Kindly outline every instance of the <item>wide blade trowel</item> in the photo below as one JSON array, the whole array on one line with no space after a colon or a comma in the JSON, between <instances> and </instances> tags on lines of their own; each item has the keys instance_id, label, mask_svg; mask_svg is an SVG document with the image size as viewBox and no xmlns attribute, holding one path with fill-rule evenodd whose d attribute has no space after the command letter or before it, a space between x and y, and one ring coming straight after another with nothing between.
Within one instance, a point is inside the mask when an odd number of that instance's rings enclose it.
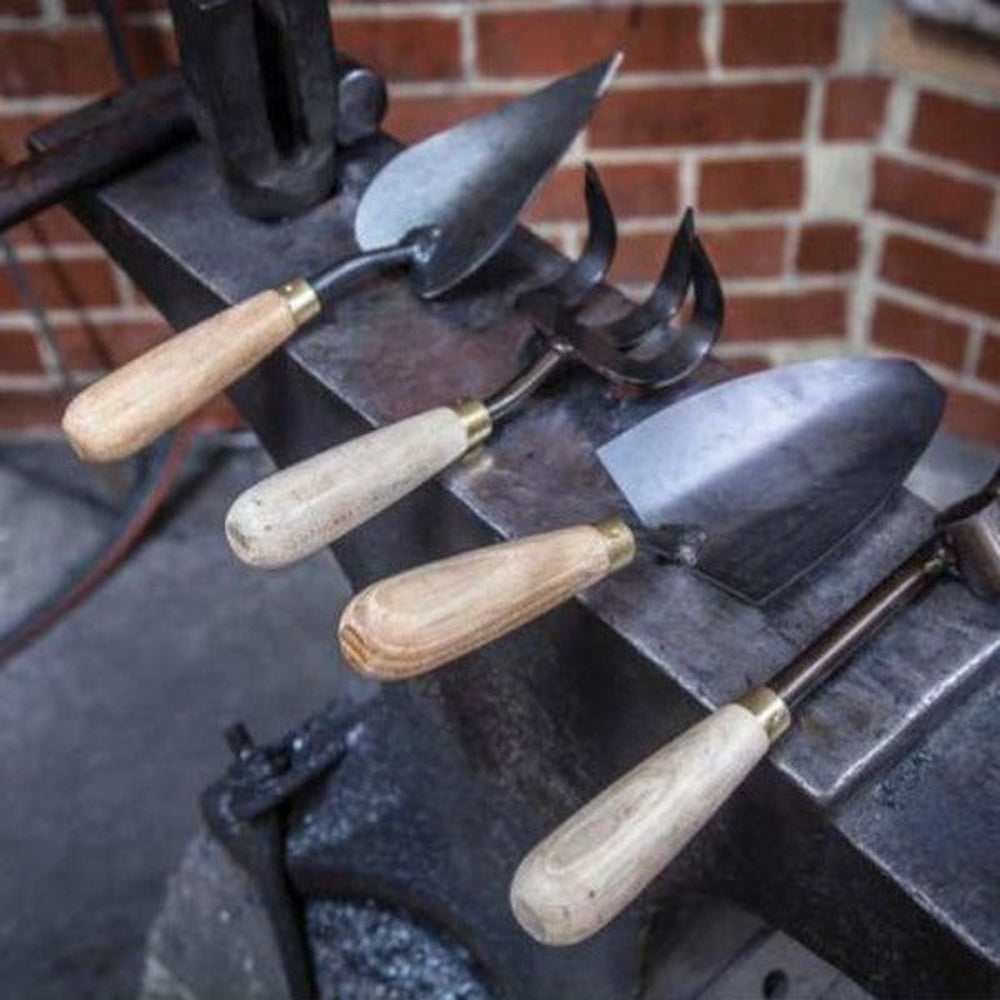
<instances>
[{"instance_id":1,"label":"wide blade trowel","mask_svg":"<svg viewBox=\"0 0 1000 1000\"><path fill-rule=\"evenodd\" d=\"M356 596L343 612L338 633L345 659L359 671L386 680L416 676L471 651L538 616L633 560L638 541L677 562L687 563L718 585L752 602L761 602L804 573L872 514L903 481L937 428L943 408L943 391L914 363L893 359L852 359L805 362L721 383L649 417L599 449L598 455L632 508L597 524L576 526L475 550L379 581Z\"/></svg>"},{"instance_id":2,"label":"wide blade trowel","mask_svg":"<svg viewBox=\"0 0 1000 1000\"><path fill-rule=\"evenodd\" d=\"M355 236L362 252L306 278L296 278L256 295L175 336L81 392L66 409L62 428L79 456L90 461L113 461L134 454L249 370L361 277L390 266L407 266L414 291L424 299L440 295L477 269L496 251L515 226L519 214L563 154L610 83L621 57L616 55L491 112L463 122L400 153L379 171L362 196L355 218Z\"/></svg>"}]
</instances>

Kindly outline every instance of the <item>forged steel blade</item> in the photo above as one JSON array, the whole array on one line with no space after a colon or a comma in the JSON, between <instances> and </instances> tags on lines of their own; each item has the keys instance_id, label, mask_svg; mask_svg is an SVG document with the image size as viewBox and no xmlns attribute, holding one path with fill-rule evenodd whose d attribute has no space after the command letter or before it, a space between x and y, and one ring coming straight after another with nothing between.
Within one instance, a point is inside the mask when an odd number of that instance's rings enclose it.
<instances>
[{"instance_id":1,"label":"forged steel blade","mask_svg":"<svg viewBox=\"0 0 1000 1000\"><path fill-rule=\"evenodd\" d=\"M644 524L653 530L665 525L699 526L706 534L694 569L724 588L754 603L764 601L805 572L875 512L901 483L926 447L941 418L945 394L916 364L898 359L848 359L791 365L724 382L651 416L598 449L599 458Z\"/></svg>"},{"instance_id":2,"label":"forged steel blade","mask_svg":"<svg viewBox=\"0 0 1000 1000\"><path fill-rule=\"evenodd\" d=\"M354 233L363 251L395 245L415 229L440 228L441 234L426 257L412 264L411 279L415 291L426 298L445 291L475 270L513 230L520 212L562 156L609 85L622 56L618 54L487 114L467 120L400 153L377 174L359 202Z\"/></svg>"}]
</instances>

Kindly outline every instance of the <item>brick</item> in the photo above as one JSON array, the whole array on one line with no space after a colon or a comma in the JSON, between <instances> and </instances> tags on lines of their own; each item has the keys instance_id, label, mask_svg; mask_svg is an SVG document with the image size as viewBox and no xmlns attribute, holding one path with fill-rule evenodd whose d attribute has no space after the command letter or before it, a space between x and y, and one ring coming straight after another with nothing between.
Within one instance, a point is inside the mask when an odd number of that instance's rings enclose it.
<instances>
[{"instance_id":1,"label":"brick","mask_svg":"<svg viewBox=\"0 0 1000 1000\"><path fill-rule=\"evenodd\" d=\"M167 0L116 0L116 5L121 10L127 13L145 12L167 10ZM64 0L64 4L68 13L76 15L92 14L94 10L93 0Z\"/></svg>"},{"instance_id":2,"label":"brick","mask_svg":"<svg viewBox=\"0 0 1000 1000\"><path fill-rule=\"evenodd\" d=\"M98 95L117 89L119 84L103 33L99 28L83 27L47 26L23 30L0 30L0 90L6 97L23 97L53 94L64 95ZM176 62L176 52L170 32L155 28L141 28L129 32L129 47L138 77L151 75Z\"/></svg>"},{"instance_id":3,"label":"brick","mask_svg":"<svg viewBox=\"0 0 1000 1000\"><path fill-rule=\"evenodd\" d=\"M704 161L699 166L699 206L704 211L718 211L722 212L749 211L800 207L803 190L803 165L800 157L782 157L778 158L752 158Z\"/></svg>"},{"instance_id":4,"label":"brick","mask_svg":"<svg viewBox=\"0 0 1000 1000\"><path fill-rule=\"evenodd\" d=\"M674 215L678 212L677 164L670 162L652 164L602 165L599 169L600 177L618 219L637 217ZM585 221L585 206L583 194L583 169L579 167L562 168L550 178L528 215L530 221Z\"/></svg>"},{"instance_id":5,"label":"brick","mask_svg":"<svg viewBox=\"0 0 1000 1000\"><path fill-rule=\"evenodd\" d=\"M966 325L949 321L881 298L877 303L872 322L871 340L879 346L898 353L909 355L958 371L963 364L969 331Z\"/></svg>"},{"instance_id":6,"label":"brick","mask_svg":"<svg viewBox=\"0 0 1000 1000\"><path fill-rule=\"evenodd\" d=\"M220 395L215 397L194 413L189 420L195 428L202 430L231 430L243 426L243 421L237 409L226 396Z\"/></svg>"},{"instance_id":7,"label":"brick","mask_svg":"<svg viewBox=\"0 0 1000 1000\"><path fill-rule=\"evenodd\" d=\"M809 66L826 66L837 60L841 7L840 2L818 3L783 3L737 3L724 5L724 18L721 57L723 65L733 67Z\"/></svg>"},{"instance_id":8,"label":"brick","mask_svg":"<svg viewBox=\"0 0 1000 1000\"><path fill-rule=\"evenodd\" d=\"M726 356L721 360L727 369L739 375L748 375L763 371L773 367L771 360L766 355L754 354Z\"/></svg>"},{"instance_id":9,"label":"brick","mask_svg":"<svg viewBox=\"0 0 1000 1000\"><path fill-rule=\"evenodd\" d=\"M1000 261L970 254L961 254L905 236L894 234L888 237L884 246L881 274L885 280L974 311L1000 317Z\"/></svg>"},{"instance_id":10,"label":"brick","mask_svg":"<svg viewBox=\"0 0 1000 1000\"><path fill-rule=\"evenodd\" d=\"M735 227L700 229L699 233L711 260L721 279L776 276L782 273L787 232L782 226Z\"/></svg>"},{"instance_id":11,"label":"brick","mask_svg":"<svg viewBox=\"0 0 1000 1000\"><path fill-rule=\"evenodd\" d=\"M58 425L67 401L61 394L52 392L23 392L5 391L0 394L0 431L17 431L52 428Z\"/></svg>"},{"instance_id":12,"label":"brick","mask_svg":"<svg viewBox=\"0 0 1000 1000\"><path fill-rule=\"evenodd\" d=\"M0 374L18 374L39 373L44 370L36 339L31 333L0 331Z\"/></svg>"},{"instance_id":13,"label":"brick","mask_svg":"<svg viewBox=\"0 0 1000 1000\"><path fill-rule=\"evenodd\" d=\"M41 213L7 231L6 236L14 243L20 245L36 245L51 246L57 244L94 245L92 238L80 223L65 209L57 206Z\"/></svg>"},{"instance_id":14,"label":"brick","mask_svg":"<svg viewBox=\"0 0 1000 1000\"><path fill-rule=\"evenodd\" d=\"M831 140L871 140L877 138L884 125L886 100L889 88L889 80L877 77L864 76L830 79L826 84L822 131L824 138Z\"/></svg>"},{"instance_id":15,"label":"brick","mask_svg":"<svg viewBox=\"0 0 1000 1000\"><path fill-rule=\"evenodd\" d=\"M815 222L803 224L796 260L796 267L802 273L847 273L857 269L860 249L860 237L859 228L856 224L832 222Z\"/></svg>"},{"instance_id":16,"label":"brick","mask_svg":"<svg viewBox=\"0 0 1000 1000\"><path fill-rule=\"evenodd\" d=\"M451 96L417 97L394 96L390 102L385 127L387 132L405 142L412 143L451 126L464 119L494 109L512 96L503 94L481 95L458 94Z\"/></svg>"},{"instance_id":17,"label":"brick","mask_svg":"<svg viewBox=\"0 0 1000 1000\"><path fill-rule=\"evenodd\" d=\"M633 90L613 89L604 99L596 111L590 134L594 147L694 145L748 141L774 142L802 138L807 92L805 83L753 83L749 84L683 85Z\"/></svg>"},{"instance_id":18,"label":"brick","mask_svg":"<svg viewBox=\"0 0 1000 1000\"><path fill-rule=\"evenodd\" d=\"M988 233L995 195L991 185L958 179L942 173L886 157L879 157L876 162L872 208L907 220L973 240L982 240Z\"/></svg>"},{"instance_id":19,"label":"brick","mask_svg":"<svg viewBox=\"0 0 1000 1000\"><path fill-rule=\"evenodd\" d=\"M630 4L603 8L591 6L575 9L547 9L479 14L476 19L478 61L480 72L488 76L554 75L569 72L606 56L608 52L619 49L626 53L624 68L628 71L699 70L705 66L700 41L701 7L695 5L655 7Z\"/></svg>"},{"instance_id":20,"label":"brick","mask_svg":"<svg viewBox=\"0 0 1000 1000\"><path fill-rule=\"evenodd\" d=\"M765 341L775 339L803 339L844 336L846 327L846 310L845 293L840 289L758 295L729 295L726 305L726 318L723 336L729 341Z\"/></svg>"},{"instance_id":21,"label":"brick","mask_svg":"<svg viewBox=\"0 0 1000 1000\"><path fill-rule=\"evenodd\" d=\"M85 258L85 259L22 262L23 269L35 294L46 307L56 309L67 309L91 306L117 305L117 294L110 265L106 259ZM24 307L6 269L0 271L0 308L20 309Z\"/></svg>"},{"instance_id":22,"label":"brick","mask_svg":"<svg viewBox=\"0 0 1000 1000\"><path fill-rule=\"evenodd\" d=\"M1000 385L1000 336L994 336L986 335L983 342L980 358L976 373L980 379Z\"/></svg>"},{"instance_id":23,"label":"brick","mask_svg":"<svg viewBox=\"0 0 1000 1000\"><path fill-rule=\"evenodd\" d=\"M996 446L1000 446L1000 403L982 396L954 390L949 390L943 422L947 428L956 433L976 438Z\"/></svg>"},{"instance_id":24,"label":"brick","mask_svg":"<svg viewBox=\"0 0 1000 1000\"><path fill-rule=\"evenodd\" d=\"M170 327L165 322L120 320L101 324L81 322L66 326L60 325L56 330L57 343L68 367L75 371L88 371L105 370L120 366L159 343L170 334Z\"/></svg>"},{"instance_id":25,"label":"brick","mask_svg":"<svg viewBox=\"0 0 1000 1000\"><path fill-rule=\"evenodd\" d=\"M913 148L994 173L1000 172L1000 108L976 104L941 94L924 91L919 96L915 119L909 142Z\"/></svg>"},{"instance_id":26,"label":"brick","mask_svg":"<svg viewBox=\"0 0 1000 1000\"><path fill-rule=\"evenodd\" d=\"M102 32L96 28L41 28L13 31L0 31L0 92L9 97L19 97L49 94L99 94L115 88L117 81Z\"/></svg>"},{"instance_id":27,"label":"brick","mask_svg":"<svg viewBox=\"0 0 1000 1000\"><path fill-rule=\"evenodd\" d=\"M5 16L31 17L39 15L40 11L38 0L4 0L2 12Z\"/></svg>"},{"instance_id":28,"label":"brick","mask_svg":"<svg viewBox=\"0 0 1000 1000\"><path fill-rule=\"evenodd\" d=\"M24 159L27 155L26 141L29 134L56 116L37 114L26 114L24 115L4 115L0 117L0 165L14 163Z\"/></svg>"},{"instance_id":29,"label":"brick","mask_svg":"<svg viewBox=\"0 0 1000 1000\"><path fill-rule=\"evenodd\" d=\"M394 82L409 80L450 80L462 76L460 28L456 18L422 17L391 17L356 19L337 17L334 28L338 46L351 53L353 57L379 71Z\"/></svg>"},{"instance_id":30,"label":"brick","mask_svg":"<svg viewBox=\"0 0 1000 1000\"><path fill-rule=\"evenodd\" d=\"M733 227L698 231L721 281L735 278L775 276L782 270L786 231L781 227ZM620 235L611 276L614 281L631 282L647 282L655 279L666 258L674 230Z\"/></svg>"},{"instance_id":31,"label":"brick","mask_svg":"<svg viewBox=\"0 0 1000 1000\"><path fill-rule=\"evenodd\" d=\"M175 39L172 30L149 26L128 28L126 43L137 78L142 79L164 72L178 63L179 58Z\"/></svg>"},{"instance_id":32,"label":"brick","mask_svg":"<svg viewBox=\"0 0 1000 1000\"><path fill-rule=\"evenodd\" d=\"M666 257L673 233L664 230L660 232L649 232L638 234L621 234L609 276L611 283L650 283L656 280Z\"/></svg>"}]
</instances>

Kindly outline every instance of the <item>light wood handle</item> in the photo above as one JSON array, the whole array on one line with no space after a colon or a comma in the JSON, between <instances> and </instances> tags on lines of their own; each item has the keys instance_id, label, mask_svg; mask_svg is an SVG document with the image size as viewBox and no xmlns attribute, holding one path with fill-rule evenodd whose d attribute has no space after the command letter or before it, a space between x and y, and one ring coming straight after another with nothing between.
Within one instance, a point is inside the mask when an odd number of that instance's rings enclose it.
<instances>
[{"instance_id":1,"label":"light wood handle","mask_svg":"<svg viewBox=\"0 0 1000 1000\"><path fill-rule=\"evenodd\" d=\"M338 632L342 652L348 663L360 672L386 681L414 677L460 656L537 617L631 560L636 547L630 530L617 518L597 526L581 525L483 548L431 563L375 583L353 598L342 615Z\"/></svg>"},{"instance_id":2,"label":"light wood handle","mask_svg":"<svg viewBox=\"0 0 1000 1000\"><path fill-rule=\"evenodd\" d=\"M77 395L65 412L62 424L64 433L81 458L95 463L123 459L142 449L248 371L319 310L319 302L307 284L299 280L276 290L266 290L176 335L104 377Z\"/></svg>"},{"instance_id":3,"label":"light wood handle","mask_svg":"<svg viewBox=\"0 0 1000 1000\"><path fill-rule=\"evenodd\" d=\"M248 489L232 504L226 519L226 535L235 554L249 565L268 568L284 566L320 550L385 509L445 468L490 432L489 418L482 404L471 400L452 407L439 407L376 430L286 468Z\"/></svg>"},{"instance_id":4,"label":"light wood handle","mask_svg":"<svg viewBox=\"0 0 1000 1000\"><path fill-rule=\"evenodd\" d=\"M570 945L591 936L621 912L684 847L720 807L766 753L771 741L788 726L789 714L784 704L766 689L757 689L758 704L727 704L642 762L576 813L528 854L517 869L510 891L510 904L519 923L532 937L547 945Z\"/></svg>"}]
</instances>

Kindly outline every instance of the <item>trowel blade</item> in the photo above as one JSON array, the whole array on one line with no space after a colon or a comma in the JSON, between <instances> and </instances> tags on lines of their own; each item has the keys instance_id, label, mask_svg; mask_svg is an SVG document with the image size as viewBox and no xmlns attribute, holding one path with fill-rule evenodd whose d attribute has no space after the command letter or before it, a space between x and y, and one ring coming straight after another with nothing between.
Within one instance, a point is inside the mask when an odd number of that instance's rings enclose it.
<instances>
[{"instance_id":1,"label":"trowel blade","mask_svg":"<svg viewBox=\"0 0 1000 1000\"><path fill-rule=\"evenodd\" d=\"M598 456L645 525L654 528L669 524L699 525L706 534L697 556L696 571L737 595L755 603L764 601L810 568L878 509L903 481L936 430L943 411L944 393L916 364L898 359L847 359L795 364L724 382L649 417L599 449Z\"/></svg>"},{"instance_id":2,"label":"trowel blade","mask_svg":"<svg viewBox=\"0 0 1000 1000\"><path fill-rule=\"evenodd\" d=\"M616 55L483 115L462 122L401 152L378 173L361 198L355 220L355 236L363 251L394 245L414 229L440 227L443 233L426 259L412 264L411 279L418 294L429 298L455 285L484 262L513 230L518 216L567 149L614 77L621 57Z\"/></svg>"}]
</instances>

